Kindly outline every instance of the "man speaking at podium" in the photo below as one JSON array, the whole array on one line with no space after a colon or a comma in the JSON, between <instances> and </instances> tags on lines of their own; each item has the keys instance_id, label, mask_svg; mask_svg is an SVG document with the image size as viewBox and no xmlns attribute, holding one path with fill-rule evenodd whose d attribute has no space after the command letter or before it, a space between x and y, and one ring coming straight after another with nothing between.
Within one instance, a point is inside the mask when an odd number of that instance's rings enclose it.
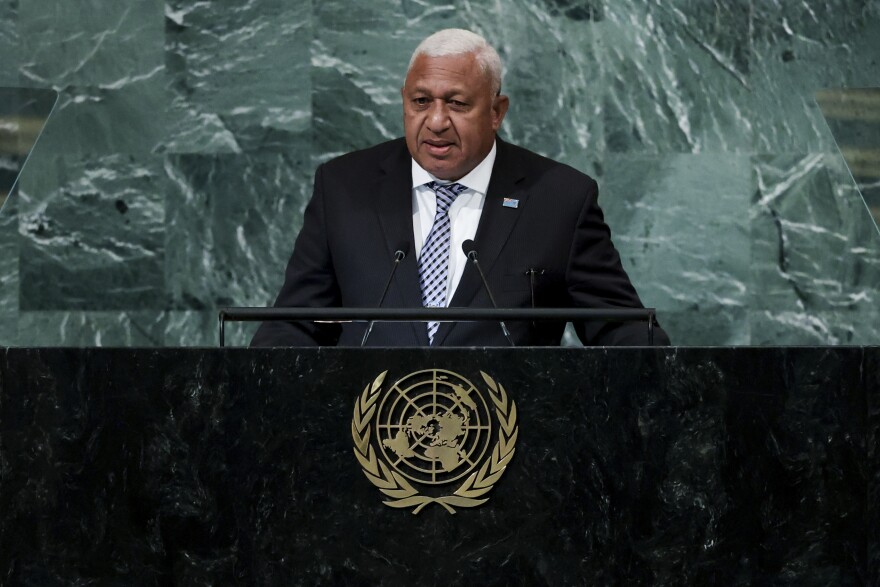
<instances>
[{"instance_id":1,"label":"man speaking at podium","mask_svg":"<svg viewBox=\"0 0 880 587\"><path fill-rule=\"evenodd\" d=\"M405 137L336 158L317 168L314 189L275 307L377 307L437 307L492 308L491 299L476 267L469 262L462 245L479 261L499 308L560 307L611 309L644 307L622 266L597 202L597 182L572 168L503 141L496 134L508 109L509 98L501 94L502 67L498 54L482 37L462 29L447 29L429 36L414 51L402 90ZM371 346L470 346L559 345L564 323L510 322L508 338L496 322L376 322L367 342ZM266 322L258 329L251 346L361 345L367 327L365 323L328 324ZM645 345L648 339L646 323L586 322L574 325L584 345ZM655 327L655 343L668 344L666 333ZM382 291L396 261L395 274L385 297Z\"/></svg>"}]
</instances>

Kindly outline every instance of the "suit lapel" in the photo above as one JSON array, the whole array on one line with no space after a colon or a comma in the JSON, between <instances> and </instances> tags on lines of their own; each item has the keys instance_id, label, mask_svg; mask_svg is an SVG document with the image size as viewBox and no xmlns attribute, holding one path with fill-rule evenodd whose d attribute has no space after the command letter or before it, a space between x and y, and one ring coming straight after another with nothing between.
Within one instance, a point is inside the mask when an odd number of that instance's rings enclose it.
<instances>
[{"instance_id":1,"label":"suit lapel","mask_svg":"<svg viewBox=\"0 0 880 587\"><path fill-rule=\"evenodd\" d=\"M524 170L518 165L514 154L503 141L497 138L497 154L476 234L474 240L483 272L488 276L523 212L529 195L523 188ZM464 271L458 286L450 302L450 307L468 307L478 292L484 288L479 273L470 261ZM435 337L435 346L441 345L451 330L455 327L455 323L447 322L441 324ZM503 206L504 198L518 199L518 206L514 208Z\"/></svg>"},{"instance_id":2,"label":"suit lapel","mask_svg":"<svg viewBox=\"0 0 880 587\"><path fill-rule=\"evenodd\" d=\"M396 304L400 307L421 307L421 297L413 234L412 205L412 188L411 159L402 140L401 149L383 162L382 168L385 173L378 183L377 190L376 211L386 242L389 260L393 257L394 252L403 247L408 247L408 252L395 273L393 291L388 293L397 296ZM428 342L426 330L422 323L412 322L413 332L419 345L427 346Z\"/></svg>"}]
</instances>

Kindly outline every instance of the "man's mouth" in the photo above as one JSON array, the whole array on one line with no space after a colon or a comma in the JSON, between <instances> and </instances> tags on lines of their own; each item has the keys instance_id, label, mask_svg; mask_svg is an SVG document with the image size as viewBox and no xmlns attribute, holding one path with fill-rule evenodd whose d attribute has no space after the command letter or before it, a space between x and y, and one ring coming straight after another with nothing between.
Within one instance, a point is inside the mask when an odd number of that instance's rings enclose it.
<instances>
[{"instance_id":1,"label":"man's mouth","mask_svg":"<svg viewBox=\"0 0 880 587\"><path fill-rule=\"evenodd\" d=\"M434 140L426 140L423 142L429 154L436 156L442 156L448 154L454 144L448 141Z\"/></svg>"}]
</instances>

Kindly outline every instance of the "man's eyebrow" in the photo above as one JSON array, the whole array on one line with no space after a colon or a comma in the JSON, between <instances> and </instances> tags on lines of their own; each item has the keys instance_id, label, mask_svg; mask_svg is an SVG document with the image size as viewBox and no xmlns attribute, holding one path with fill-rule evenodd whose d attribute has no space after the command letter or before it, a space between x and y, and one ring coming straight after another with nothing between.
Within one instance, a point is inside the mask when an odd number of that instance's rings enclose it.
<instances>
[{"instance_id":1,"label":"man's eyebrow","mask_svg":"<svg viewBox=\"0 0 880 587\"><path fill-rule=\"evenodd\" d=\"M462 96L466 95L466 90L463 88L452 88L439 96L445 99L448 99L455 96ZM409 94L423 93L424 94L434 95L428 88L421 86L416 85L406 92Z\"/></svg>"}]
</instances>

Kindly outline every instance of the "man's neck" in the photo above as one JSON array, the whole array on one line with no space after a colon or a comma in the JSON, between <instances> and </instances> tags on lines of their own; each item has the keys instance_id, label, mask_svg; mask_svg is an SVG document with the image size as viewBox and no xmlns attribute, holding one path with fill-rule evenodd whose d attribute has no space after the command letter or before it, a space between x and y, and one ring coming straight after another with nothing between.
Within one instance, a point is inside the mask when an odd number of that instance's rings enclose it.
<instances>
[{"instance_id":1,"label":"man's neck","mask_svg":"<svg viewBox=\"0 0 880 587\"><path fill-rule=\"evenodd\" d=\"M475 167L463 177L457 180L445 180L437 178L425 170L412 158L412 187L417 187L433 181L441 184L458 183L480 193L485 194L487 191L492 172L497 155L497 141L495 141L487 156Z\"/></svg>"}]
</instances>

